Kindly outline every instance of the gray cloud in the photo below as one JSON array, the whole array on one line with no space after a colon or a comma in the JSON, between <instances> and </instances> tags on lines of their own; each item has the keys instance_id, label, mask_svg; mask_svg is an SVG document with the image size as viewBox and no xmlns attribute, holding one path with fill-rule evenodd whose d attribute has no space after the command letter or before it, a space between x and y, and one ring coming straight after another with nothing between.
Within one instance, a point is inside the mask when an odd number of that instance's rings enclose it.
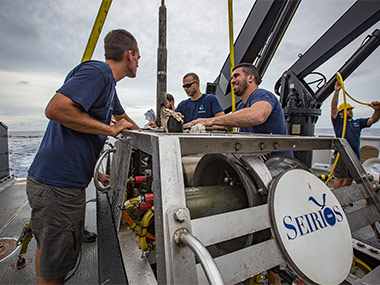
<instances>
[{"instance_id":1,"label":"gray cloud","mask_svg":"<svg viewBox=\"0 0 380 285\"><path fill-rule=\"evenodd\" d=\"M34 120L45 122L43 112L48 101L62 83L68 71L80 62L85 47L101 1L85 0L70 1L48 0L31 1L27 0L0 1L0 69L2 80L0 77L1 120L22 128ZM177 103L187 98L181 86L182 76L192 70L200 76L203 91L207 81L214 81L220 70L229 52L228 40L227 1L213 0L198 0L188 1L166 0L167 11L168 89L175 97ZM156 62L158 38L158 8L161 1L139 0L113 1L93 56L94 59L103 60L103 38L108 31L117 28L127 29L136 36L142 57L139 66L136 79L125 79L118 83L118 93L123 105L140 124L144 123L143 115L146 110L155 107L156 79ZM297 55L306 51L355 0L303 0L300 5L265 75L262 87L272 90L276 81L297 59ZM364 101L371 101L377 92L376 83L371 81L380 74L380 51L376 51L347 81L353 92ZM329 78L344 63L360 44L366 35L362 35L359 39L318 69ZM253 1L249 0L234 1L234 34L236 38L252 6ZM318 120L326 126L330 127L330 120ZM3 109L7 109L7 116L3 113ZM17 120L25 120L23 125ZM38 113L41 119L35 119Z\"/></svg>"},{"instance_id":2,"label":"gray cloud","mask_svg":"<svg viewBox=\"0 0 380 285\"><path fill-rule=\"evenodd\" d=\"M30 83L30 82L23 80L19 81L18 81L17 85L29 85Z\"/></svg>"}]
</instances>

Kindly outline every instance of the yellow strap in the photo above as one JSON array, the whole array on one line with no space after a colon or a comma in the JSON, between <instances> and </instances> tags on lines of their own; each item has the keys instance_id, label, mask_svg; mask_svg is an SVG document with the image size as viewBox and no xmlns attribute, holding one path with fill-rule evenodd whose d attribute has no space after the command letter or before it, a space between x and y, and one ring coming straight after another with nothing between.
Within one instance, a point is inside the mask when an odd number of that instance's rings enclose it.
<instances>
[{"instance_id":1,"label":"yellow strap","mask_svg":"<svg viewBox=\"0 0 380 285\"><path fill-rule=\"evenodd\" d=\"M107 15L111 4L113 0L103 0L98 12L96 19L94 24L89 38L82 58L81 62L83 62L91 59L98 40Z\"/></svg>"}]
</instances>

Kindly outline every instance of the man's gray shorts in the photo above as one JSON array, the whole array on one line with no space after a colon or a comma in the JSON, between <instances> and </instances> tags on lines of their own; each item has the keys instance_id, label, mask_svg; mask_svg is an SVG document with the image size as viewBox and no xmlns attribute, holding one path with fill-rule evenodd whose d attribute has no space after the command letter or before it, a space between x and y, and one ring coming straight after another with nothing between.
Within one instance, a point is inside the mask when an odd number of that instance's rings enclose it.
<instances>
[{"instance_id":1,"label":"man's gray shorts","mask_svg":"<svg viewBox=\"0 0 380 285\"><path fill-rule=\"evenodd\" d=\"M37 246L40 250L39 271L39 276L48 279L57 278L65 275L74 268L80 251L82 241L85 212L85 188L57 187L41 183L29 176L27 180L27 184L26 189L29 202L32 209L32 216L31 220L32 226L32 232L37 241Z\"/></svg>"}]
</instances>

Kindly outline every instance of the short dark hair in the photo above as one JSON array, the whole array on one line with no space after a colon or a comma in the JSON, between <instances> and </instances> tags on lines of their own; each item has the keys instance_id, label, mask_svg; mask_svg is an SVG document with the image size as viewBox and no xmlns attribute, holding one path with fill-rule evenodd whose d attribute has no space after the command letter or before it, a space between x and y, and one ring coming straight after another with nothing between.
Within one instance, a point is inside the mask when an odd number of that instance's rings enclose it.
<instances>
[{"instance_id":1,"label":"short dark hair","mask_svg":"<svg viewBox=\"0 0 380 285\"><path fill-rule=\"evenodd\" d=\"M240 64L234 67L232 71L233 71L236 69L241 67L246 75L254 75L255 80L254 78L256 84L259 85L262 81L261 77L259 73L259 72L255 66L249 63L240 63Z\"/></svg>"},{"instance_id":2,"label":"short dark hair","mask_svg":"<svg viewBox=\"0 0 380 285\"><path fill-rule=\"evenodd\" d=\"M192 72L189 73L185 74L187 75L184 75L183 79L184 79L190 76L194 79L192 80L195 80L199 82L200 82L198 75Z\"/></svg>"},{"instance_id":3,"label":"short dark hair","mask_svg":"<svg viewBox=\"0 0 380 285\"><path fill-rule=\"evenodd\" d=\"M169 102L174 102L174 97L169 93L167 93L166 98Z\"/></svg>"},{"instance_id":4,"label":"short dark hair","mask_svg":"<svg viewBox=\"0 0 380 285\"><path fill-rule=\"evenodd\" d=\"M121 61L125 50L132 50L133 56L138 49L138 45L136 40L132 34L127 31L123 29L116 29L118 30L113 30L108 33L104 39L105 58L109 60Z\"/></svg>"}]
</instances>

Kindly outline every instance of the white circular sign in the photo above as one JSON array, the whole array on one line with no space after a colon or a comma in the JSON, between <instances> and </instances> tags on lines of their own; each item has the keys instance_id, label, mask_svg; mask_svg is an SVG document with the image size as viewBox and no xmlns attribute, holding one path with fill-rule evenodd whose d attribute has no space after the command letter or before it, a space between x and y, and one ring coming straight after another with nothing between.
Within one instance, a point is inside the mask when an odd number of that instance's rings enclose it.
<instances>
[{"instance_id":1,"label":"white circular sign","mask_svg":"<svg viewBox=\"0 0 380 285\"><path fill-rule=\"evenodd\" d=\"M286 260L297 273L308 282L322 284L339 284L347 277L351 267L353 256L351 233L347 219L340 204L329 188L319 179L309 172L299 169L291 169L276 177L270 187L269 200L270 217L275 237Z\"/></svg>"}]
</instances>

